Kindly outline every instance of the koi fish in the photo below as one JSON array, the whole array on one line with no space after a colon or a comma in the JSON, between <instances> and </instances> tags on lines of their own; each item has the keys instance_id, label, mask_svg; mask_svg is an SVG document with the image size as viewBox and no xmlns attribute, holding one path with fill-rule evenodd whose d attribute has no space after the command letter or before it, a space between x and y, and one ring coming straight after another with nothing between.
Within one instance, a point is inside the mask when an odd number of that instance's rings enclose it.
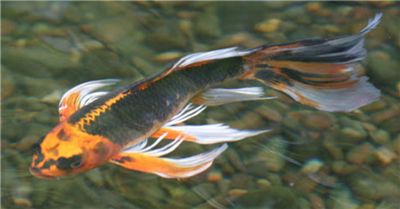
<instances>
[{"instance_id":1,"label":"koi fish","mask_svg":"<svg viewBox=\"0 0 400 209\"><path fill-rule=\"evenodd\" d=\"M271 99L265 96L261 87L253 87L230 89L212 87L218 84L233 79L258 81L267 86L283 92L299 103L325 111L339 111L348 112L377 100L381 92L367 81L367 77L357 73L354 66L365 58L364 37L367 33L377 26L382 15L378 14L358 34L328 39L308 39L285 44L267 45L245 50L241 50L235 47L191 54L182 58L165 71L144 80L109 91L99 90L104 87L116 84L119 80L111 79L86 82L71 89L64 94L59 104L60 122L33 147L34 153L30 169L34 176L42 178L51 178L84 172L106 163L111 163L131 170L154 174L167 178L184 178L193 176L209 168L215 159L228 147L227 142L237 141L268 132L268 130L238 130L223 124L189 125L181 124L201 113L209 106L216 106L234 102ZM210 151L183 158L165 157L178 148L184 141L201 144L222 144Z\"/></svg>"}]
</instances>

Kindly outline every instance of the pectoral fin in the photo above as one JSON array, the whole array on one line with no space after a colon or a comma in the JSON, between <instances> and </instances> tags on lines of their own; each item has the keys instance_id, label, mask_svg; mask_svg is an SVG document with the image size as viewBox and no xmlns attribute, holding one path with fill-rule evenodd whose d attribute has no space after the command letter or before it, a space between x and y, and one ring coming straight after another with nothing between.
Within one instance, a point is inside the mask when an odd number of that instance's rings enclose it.
<instances>
[{"instance_id":1,"label":"pectoral fin","mask_svg":"<svg viewBox=\"0 0 400 209\"><path fill-rule=\"evenodd\" d=\"M173 158L169 158L157 157L153 155L149 155L145 153L137 152L123 152L114 157L110 162L114 164L118 165L127 169L149 173L155 174L165 178L185 178L193 176L200 173L210 167L216 157L220 155L228 146L224 143L223 145L212 150L208 152L203 153L193 156L179 159Z\"/></svg>"}]
</instances>

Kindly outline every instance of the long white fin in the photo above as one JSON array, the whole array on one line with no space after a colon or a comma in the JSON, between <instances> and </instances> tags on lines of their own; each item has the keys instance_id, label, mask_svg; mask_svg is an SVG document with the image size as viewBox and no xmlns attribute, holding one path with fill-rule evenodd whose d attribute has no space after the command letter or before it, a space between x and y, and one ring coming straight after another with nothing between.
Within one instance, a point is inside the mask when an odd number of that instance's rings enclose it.
<instances>
[{"instance_id":1,"label":"long white fin","mask_svg":"<svg viewBox=\"0 0 400 209\"><path fill-rule=\"evenodd\" d=\"M265 96L263 88L259 87L247 87L243 88L228 89L224 88L215 88L209 89L197 96L195 100L204 105L211 106L221 105L229 103L246 101L263 100L270 99L274 99L277 97L267 97Z\"/></svg>"},{"instance_id":2,"label":"long white fin","mask_svg":"<svg viewBox=\"0 0 400 209\"><path fill-rule=\"evenodd\" d=\"M165 131L171 130L178 133L175 134L180 134L186 136L187 140L200 144L212 144L237 141L254 136L268 132L269 130L244 130L234 129L225 124L219 123L221 124L194 125L189 125L173 126L165 127Z\"/></svg>"}]
</instances>

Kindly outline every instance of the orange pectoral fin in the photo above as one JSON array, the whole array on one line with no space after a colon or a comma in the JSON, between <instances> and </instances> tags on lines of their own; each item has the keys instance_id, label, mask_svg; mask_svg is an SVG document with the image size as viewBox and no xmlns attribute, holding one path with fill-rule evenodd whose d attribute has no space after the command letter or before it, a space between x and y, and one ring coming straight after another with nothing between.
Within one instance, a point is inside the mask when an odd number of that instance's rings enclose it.
<instances>
[{"instance_id":1,"label":"orange pectoral fin","mask_svg":"<svg viewBox=\"0 0 400 209\"><path fill-rule=\"evenodd\" d=\"M180 159L166 158L156 157L145 153L123 152L112 158L111 163L112 163L131 170L141 171L142 172L155 174L165 178L185 178L193 176L205 170L210 167L214 159L220 154L227 148L226 144L223 145L208 152L185 158Z\"/></svg>"}]
</instances>

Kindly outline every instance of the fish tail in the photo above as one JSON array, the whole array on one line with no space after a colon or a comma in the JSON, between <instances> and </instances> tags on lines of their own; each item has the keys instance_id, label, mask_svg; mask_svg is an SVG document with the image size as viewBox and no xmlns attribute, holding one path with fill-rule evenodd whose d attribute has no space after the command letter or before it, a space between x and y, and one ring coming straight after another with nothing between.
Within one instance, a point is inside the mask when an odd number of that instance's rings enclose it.
<instances>
[{"instance_id":1,"label":"fish tail","mask_svg":"<svg viewBox=\"0 0 400 209\"><path fill-rule=\"evenodd\" d=\"M304 40L286 44L265 46L258 47L251 53L244 56L246 71L242 78L256 80L261 82L268 86L285 93L295 100L301 103L321 110L330 111L343 111L348 112L370 103L378 99L381 92L368 82L368 77L361 75L357 70L356 65L366 57L366 50L364 47L364 36L370 31L377 26L382 15L378 13L374 19L370 20L367 26L357 34L329 39L316 39Z\"/></svg>"}]
</instances>

